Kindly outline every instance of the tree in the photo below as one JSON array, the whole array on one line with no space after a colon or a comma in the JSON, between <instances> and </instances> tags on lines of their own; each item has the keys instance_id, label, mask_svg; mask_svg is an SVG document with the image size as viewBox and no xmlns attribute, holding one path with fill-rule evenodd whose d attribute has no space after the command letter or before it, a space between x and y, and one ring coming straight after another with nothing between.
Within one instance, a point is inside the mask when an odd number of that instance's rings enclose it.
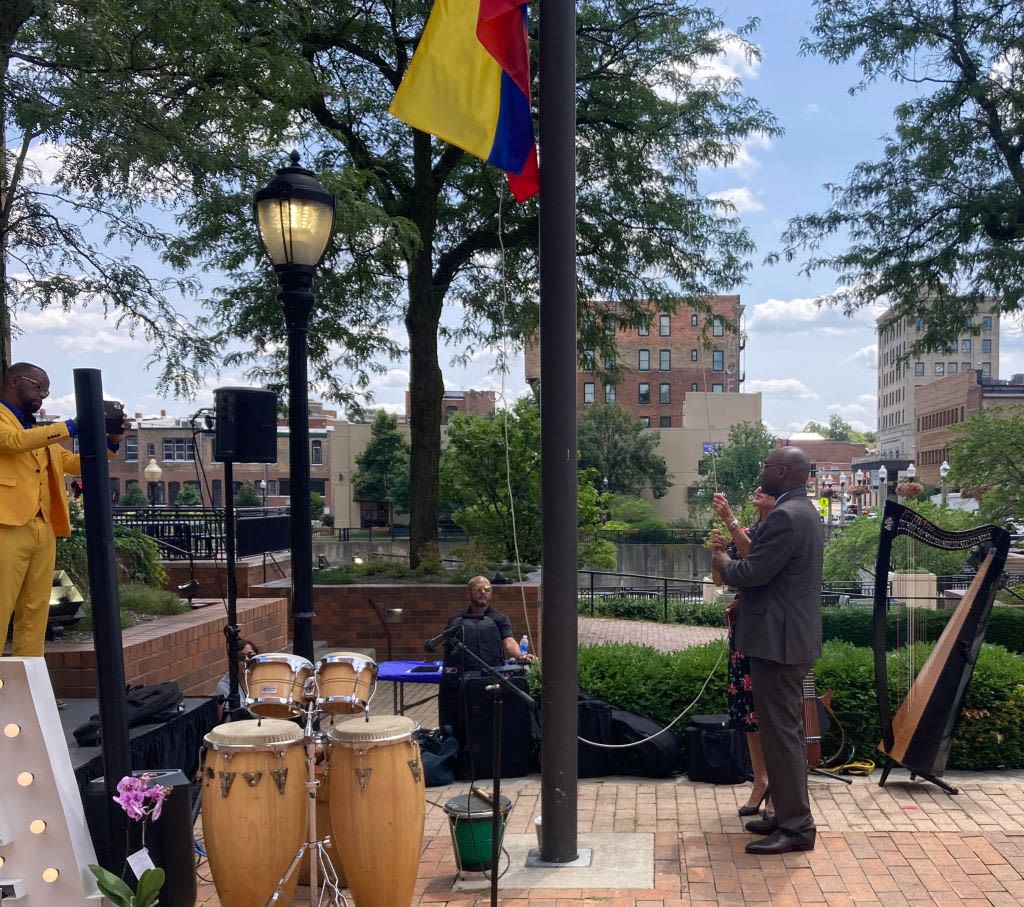
<instances>
[{"instance_id":1,"label":"tree","mask_svg":"<svg viewBox=\"0 0 1024 907\"><path fill-rule=\"evenodd\" d=\"M540 563L541 546L540 483L540 410L534 399L517 400L512 408L484 417L459 414L450 419L448 425L448 444L442 456L440 472L442 498L451 506L454 521L476 541L483 543L497 556L512 560L518 554L520 562ZM578 475L578 523L585 527L595 527L601 518L592 470L579 470Z\"/></svg>"},{"instance_id":2,"label":"tree","mask_svg":"<svg viewBox=\"0 0 1024 907\"><path fill-rule=\"evenodd\" d=\"M264 381L283 372L282 328L269 269L250 266L256 246L249 201L284 144L303 144L326 186L340 194L339 223L317 286L317 319L309 331L315 378L335 400L365 388L379 355L399 352L386 333L388 318L399 313L406 323L411 380L410 559L436 535L442 382L437 343L442 336L473 350L506 337L520 340L536 329L537 205L508 205L500 173L443 142L404 126L385 112L422 32L428 5L420 0L381 0L371 5L338 0L324 8L273 0L255 4L231 0L193 0L159 8L150 1L125 5L110 24L112 47L130 47L146 77L125 82L100 69L81 76L113 119L125 111L149 128L136 148L132 175L177 175L184 237L167 251L170 263L207 265L228 272L230 284L209 296L210 314L201 325L228 354L227 366L249 364L251 375ZM703 63L728 45L752 57L758 52L747 40L753 21L731 35L713 12L676 0L630 4L586 0L577 15L578 253L582 348L598 346L609 318L639 325L648 303L670 310L681 304L706 312L705 296L740 282L753 246L731 203L701 194L699 171L731 162L745 137L780 133L775 120L728 76L708 75ZM456 299L461 308L454 327L441 322L445 304ZM93 149L100 160L112 149Z\"/></svg>"},{"instance_id":3,"label":"tree","mask_svg":"<svg viewBox=\"0 0 1024 907\"><path fill-rule=\"evenodd\" d=\"M246 482L239 487L235 492L234 497L234 505L238 507L245 507L260 506L262 503L262 497L259 490L253 482Z\"/></svg>"},{"instance_id":4,"label":"tree","mask_svg":"<svg viewBox=\"0 0 1024 907\"><path fill-rule=\"evenodd\" d=\"M829 185L833 204L825 212L792 219L783 237L786 258L809 253L803 270L834 269L845 286L827 299L849 312L877 301L888 303L895 318L923 319L923 330L910 352L941 348L961 334L966 316L975 314L986 298L994 297L998 310L1010 312L1020 309L1024 255L1024 132L1021 115L1024 98L1024 58L1020 51L1024 28L1018 4L997 0L854 0L846 3L818 2L812 38L803 41L803 53L817 53L834 64L856 58L864 77L850 91L863 91L876 80L887 79L914 87L913 97L895 107L895 126L878 161L858 163L842 185ZM831 236L849 236L847 249L833 254Z\"/></svg>"},{"instance_id":5,"label":"tree","mask_svg":"<svg viewBox=\"0 0 1024 907\"><path fill-rule=\"evenodd\" d=\"M980 496L981 512L983 517L990 520L1019 519L1024 515L1024 412L1019 409L1005 410L998 406L980 412L954 428L956 435L949 446L949 461L952 468L946 480L947 485L969 490L973 494Z\"/></svg>"},{"instance_id":6,"label":"tree","mask_svg":"<svg viewBox=\"0 0 1024 907\"><path fill-rule=\"evenodd\" d=\"M181 507L192 506L201 506L202 500L198 485L192 484L185 484L179 492L175 500L175 506Z\"/></svg>"},{"instance_id":7,"label":"tree","mask_svg":"<svg viewBox=\"0 0 1024 907\"><path fill-rule=\"evenodd\" d=\"M760 465L776 447L776 439L761 422L746 422L736 424L730 429L728 440L724 446L701 459L698 469L703 478L698 485L697 509L710 509L712 495L717 491L723 492L733 508L739 508L749 501L758 484Z\"/></svg>"},{"instance_id":8,"label":"tree","mask_svg":"<svg viewBox=\"0 0 1024 907\"><path fill-rule=\"evenodd\" d=\"M121 507L143 507L148 506L149 502L140 485L136 483L127 486L124 493L120 498L118 504Z\"/></svg>"},{"instance_id":9,"label":"tree","mask_svg":"<svg viewBox=\"0 0 1024 907\"><path fill-rule=\"evenodd\" d=\"M325 505L323 495L316 491L310 491L310 514L312 520L320 520L324 514Z\"/></svg>"},{"instance_id":10,"label":"tree","mask_svg":"<svg viewBox=\"0 0 1024 907\"><path fill-rule=\"evenodd\" d=\"M352 477L353 499L358 500L387 502L389 510L388 523L393 526L395 507L406 512L409 506L409 445L399 428L396 417L383 411L378 411L371 426L370 437L366 447L356 458L357 469Z\"/></svg>"},{"instance_id":11,"label":"tree","mask_svg":"<svg viewBox=\"0 0 1024 907\"><path fill-rule=\"evenodd\" d=\"M654 497L663 497L670 486L666 463L663 457L656 453L660 438L659 434L645 429L639 419L617 404L590 406L578 422L579 467L595 469L597 489L638 497L645 487L649 487Z\"/></svg>"}]
</instances>

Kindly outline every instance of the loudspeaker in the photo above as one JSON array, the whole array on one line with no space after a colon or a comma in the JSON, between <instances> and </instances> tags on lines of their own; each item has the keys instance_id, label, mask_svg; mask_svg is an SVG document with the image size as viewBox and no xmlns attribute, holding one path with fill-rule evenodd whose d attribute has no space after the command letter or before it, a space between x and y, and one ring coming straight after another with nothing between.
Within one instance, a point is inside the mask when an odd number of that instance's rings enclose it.
<instances>
[{"instance_id":1,"label":"loudspeaker","mask_svg":"<svg viewBox=\"0 0 1024 907\"><path fill-rule=\"evenodd\" d=\"M219 462L230 461L234 463L275 463L277 459L277 394L272 391L255 388L227 387L214 390L215 418L214 459Z\"/></svg>"},{"instance_id":2,"label":"loudspeaker","mask_svg":"<svg viewBox=\"0 0 1024 907\"><path fill-rule=\"evenodd\" d=\"M181 770L160 770L150 772L136 771L132 773L137 777L148 774L154 777L150 784L158 784L171 788L171 793L164 802L160 819L156 821L147 820L145 844L155 865L165 870L166 880L159 897L160 907L194 907L197 899L197 886L195 870L195 841L193 831L191 785ZM104 779L100 778L87 782L83 799L87 821L99 864L116 873L121 868L111 866L107 839L109 828L106 810L120 811L120 807L107 800ZM139 822L129 821L128 854L142 847L141 828Z\"/></svg>"},{"instance_id":3,"label":"loudspeaker","mask_svg":"<svg viewBox=\"0 0 1024 907\"><path fill-rule=\"evenodd\" d=\"M460 744L457 772L459 780L493 778L493 693L484 689L494 681L488 676L473 676L473 672L468 672L459 691L465 695L465 712L460 701L461 720L456 723L455 732ZM533 708L513 694L504 690L501 754L501 777L506 778L526 776L530 770L530 759L535 723ZM512 677L511 683L528 693L528 685L525 677Z\"/></svg>"}]
</instances>

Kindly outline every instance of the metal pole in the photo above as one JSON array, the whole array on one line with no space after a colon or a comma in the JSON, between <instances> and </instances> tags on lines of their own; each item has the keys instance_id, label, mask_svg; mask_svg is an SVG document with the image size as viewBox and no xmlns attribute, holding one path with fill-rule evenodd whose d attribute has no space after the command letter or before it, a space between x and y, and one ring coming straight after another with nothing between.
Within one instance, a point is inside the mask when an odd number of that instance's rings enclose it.
<instances>
[{"instance_id":1,"label":"metal pole","mask_svg":"<svg viewBox=\"0 0 1024 907\"><path fill-rule=\"evenodd\" d=\"M109 819L109 865L103 868L119 876L124 868L128 823L126 813L112 804L120 780L132 772L125 692L125 677L111 505L109 491L109 473L100 370L74 369L74 378L81 471L85 492L83 496L90 597L91 601L107 812Z\"/></svg>"},{"instance_id":2,"label":"metal pole","mask_svg":"<svg viewBox=\"0 0 1024 907\"><path fill-rule=\"evenodd\" d=\"M225 512L224 533L226 556L227 626L224 631L227 638L227 647L229 671L229 687L228 707L229 714L240 707L239 697L238 658L240 632L237 623L236 540L233 477L233 461L226 459L223 464L225 499Z\"/></svg>"},{"instance_id":3,"label":"metal pole","mask_svg":"<svg viewBox=\"0 0 1024 907\"><path fill-rule=\"evenodd\" d=\"M541 380L542 594L542 642L545 667L542 700L544 755L542 769L543 861L561 863L577 859L577 694L578 632L575 587L577 556L576 320L575 57L576 14L571 0L551 0L540 4L539 53L539 127L542 155L539 230Z\"/></svg>"},{"instance_id":4,"label":"metal pole","mask_svg":"<svg viewBox=\"0 0 1024 907\"><path fill-rule=\"evenodd\" d=\"M312 622L314 615L312 608L312 543L311 526L307 359L308 355L308 322L314 299L311 289L314 269L300 269L296 266L286 266L277 270L282 289L278 296L284 310L287 329L288 357L288 377L290 508L293 638L293 653L312 661L314 657Z\"/></svg>"}]
</instances>

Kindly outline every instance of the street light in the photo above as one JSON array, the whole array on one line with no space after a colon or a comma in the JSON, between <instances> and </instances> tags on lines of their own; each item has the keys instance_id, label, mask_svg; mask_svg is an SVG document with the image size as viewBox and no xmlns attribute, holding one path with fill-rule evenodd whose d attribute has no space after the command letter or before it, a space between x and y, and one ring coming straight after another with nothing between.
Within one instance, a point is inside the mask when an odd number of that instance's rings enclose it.
<instances>
[{"instance_id":1,"label":"street light","mask_svg":"<svg viewBox=\"0 0 1024 907\"><path fill-rule=\"evenodd\" d=\"M905 472L908 479L913 480L916 475L916 469L915 465L912 461L908 466Z\"/></svg>"},{"instance_id":2,"label":"street light","mask_svg":"<svg viewBox=\"0 0 1024 907\"><path fill-rule=\"evenodd\" d=\"M162 469L155 459L151 457L143 472L145 478L148 484L150 505L154 507L157 503L156 496L156 487L162 476Z\"/></svg>"},{"instance_id":3,"label":"street light","mask_svg":"<svg viewBox=\"0 0 1024 907\"><path fill-rule=\"evenodd\" d=\"M311 289L316 268L324 256L332 231L336 201L335 196L324 189L312 171L299 166L299 155L294 150L290 156L291 164L278 170L272 180L254 195L255 214L261 238L279 280L280 288L277 298L283 307L287 331L288 364L290 511L294 654L312 660L314 656L312 625L312 554L307 371L309 318L314 299Z\"/></svg>"},{"instance_id":4,"label":"street light","mask_svg":"<svg viewBox=\"0 0 1024 907\"><path fill-rule=\"evenodd\" d=\"M888 471L885 465L881 464L878 469L878 476L881 493L881 503L884 507L885 502L888 498L888 486L887 481L888 475Z\"/></svg>"},{"instance_id":5,"label":"street light","mask_svg":"<svg viewBox=\"0 0 1024 907\"><path fill-rule=\"evenodd\" d=\"M841 525L845 526L846 518L846 494L847 476L844 471L839 474L840 494L840 513Z\"/></svg>"},{"instance_id":6,"label":"street light","mask_svg":"<svg viewBox=\"0 0 1024 907\"><path fill-rule=\"evenodd\" d=\"M265 479L261 479L259 483L259 487L262 495L262 502L264 507L266 507L267 486L267 482Z\"/></svg>"},{"instance_id":7,"label":"street light","mask_svg":"<svg viewBox=\"0 0 1024 907\"><path fill-rule=\"evenodd\" d=\"M951 469L951 468L947 460L943 460L943 461L939 468L941 496L941 502L942 506L945 506L947 502L947 494L946 479Z\"/></svg>"}]
</instances>

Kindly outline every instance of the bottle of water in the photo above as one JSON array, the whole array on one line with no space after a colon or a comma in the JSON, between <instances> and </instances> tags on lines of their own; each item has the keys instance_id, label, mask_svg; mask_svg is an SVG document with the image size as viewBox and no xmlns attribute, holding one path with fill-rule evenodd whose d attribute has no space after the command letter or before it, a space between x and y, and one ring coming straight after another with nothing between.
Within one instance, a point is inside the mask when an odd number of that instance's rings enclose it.
<instances>
[{"instance_id":1,"label":"bottle of water","mask_svg":"<svg viewBox=\"0 0 1024 907\"><path fill-rule=\"evenodd\" d=\"M528 637L525 633L521 639L519 643L519 648L521 657L525 657L528 653L529 647L529 642Z\"/></svg>"}]
</instances>

